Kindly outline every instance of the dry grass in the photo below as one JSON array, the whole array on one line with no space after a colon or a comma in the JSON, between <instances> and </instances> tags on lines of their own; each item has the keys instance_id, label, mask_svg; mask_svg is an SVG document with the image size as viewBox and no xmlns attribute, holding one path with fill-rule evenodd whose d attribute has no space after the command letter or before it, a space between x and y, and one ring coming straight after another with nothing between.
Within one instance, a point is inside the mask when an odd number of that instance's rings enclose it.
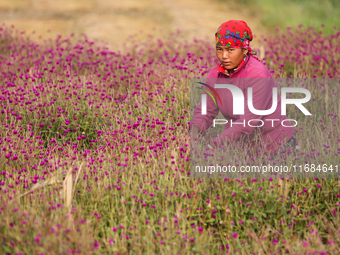
<instances>
[{"instance_id":1,"label":"dry grass","mask_svg":"<svg viewBox=\"0 0 340 255\"><path fill-rule=\"evenodd\" d=\"M70 167L63 181L58 180L58 176L56 175L53 176L49 179L43 182L39 182L32 186L32 188L28 191L18 196L18 198L20 198L29 194L38 189L51 185L56 186L60 186L58 185L62 184L62 188L60 192L64 200L65 204L66 207L70 209L72 204L76 186L79 176L82 171L83 166L83 162L80 166L75 179L74 184L73 183L73 174L72 176L73 169L74 168Z\"/></svg>"},{"instance_id":2,"label":"dry grass","mask_svg":"<svg viewBox=\"0 0 340 255\"><path fill-rule=\"evenodd\" d=\"M87 34L91 40L96 39L108 42L110 48L116 48L121 46L123 42L128 42L132 34L143 40L150 34L161 37L179 29L183 31L183 39L210 37L213 43L213 35L218 26L225 21L231 19L244 19L252 28L255 35L263 34L264 30L257 21L247 16L240 10L230 10L227 4L221 3L211 0L196 1L192 0L166 0L162 1L148 0L126 0L122 1L86 0L62 0L58 1L46 0L0 0L0 22L15 25L18 29L30 32L35 31L36 40L40 34L43 38L54 37L60 34L83 33ZM254 45L256 46L256 39Z\"/></svg>"}]
</instances>

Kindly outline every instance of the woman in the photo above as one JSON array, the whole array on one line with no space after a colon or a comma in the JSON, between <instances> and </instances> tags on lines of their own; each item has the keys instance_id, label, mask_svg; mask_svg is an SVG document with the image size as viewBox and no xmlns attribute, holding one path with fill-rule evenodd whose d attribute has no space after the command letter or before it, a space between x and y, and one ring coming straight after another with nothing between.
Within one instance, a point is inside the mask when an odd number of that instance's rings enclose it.
<instances>
[{"instance_id":1,"label":"woman","mask_svg":"<svg viewBox=\"0 0 340 255\"><path fill-rule=\"evenodd\" d=\"M190 124L191 130L191 137L196 138L199 134L205 135L207 129L212 125L215 118L220 110L225 119L229 120L224 131L218 137L214 138L214 145L218 146L226 142L233 142L245 138L250 138L253 142L252 147L256 147L261 146L258 142L254 142L255 138L255 130L258 129L257 134L261 136L262 144L268 153L273 153L282 145L291 144L295 149L296 141L293 135L295 129L285 115L281 115L281 100L278 96L276 110L272 113L268 115L257 115L252 113L248 107L248 88L252 87L252 100L254 108L258 110L266 110L271 109L273 96L273 87L278 87L269 71L260 61L253 50L249 47L249 43L253 38L251 30L244 21L236 20L231 20L224 23L220 26L215 34L216 40L216 55L220 63L210 70L207 77L207 83L212 83L204 88L211 92L206 97L207 101L206 108L206 114L202 116L201 107L201 103L194 111L194 115ZM208 88L214 88L214 84L233 84L243 91L244 99L244 114L234 114L233 109L233 95L229 89L216 88L215 91ZM214 95L214 100L210 95Z\"/></svg>"}]
</instances>

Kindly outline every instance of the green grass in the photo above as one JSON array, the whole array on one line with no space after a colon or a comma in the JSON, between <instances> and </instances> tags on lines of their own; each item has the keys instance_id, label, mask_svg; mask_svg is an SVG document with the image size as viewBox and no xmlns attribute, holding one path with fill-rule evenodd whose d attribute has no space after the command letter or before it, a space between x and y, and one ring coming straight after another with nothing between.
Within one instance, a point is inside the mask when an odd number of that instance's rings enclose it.
<instances>
[{"instance_id":1,"label":"green grass","mask_svg":"<svg viewBox=\"0 0 340 255\"><path fill-rule=\"evenodd\" d=\"M269 31L278 28L284 29L287 27L296 27L301 24L305 27L311 26L318 30L321 29L326 34L330 34L334 31L333 27L340 25L339 19L340 15L340 1L334 0L288 0L284 1L272 0L242 0L230 2L230 6L233 8L240 9L240 11L244 11L245 15L244 20L247 20L247 15L249 15L253 18L258 18L261 24ZM225 1L221 0L215 0L217 1L225 4ZM322 23L325 26L322 28Z\"/></svg>"}]
</instances>

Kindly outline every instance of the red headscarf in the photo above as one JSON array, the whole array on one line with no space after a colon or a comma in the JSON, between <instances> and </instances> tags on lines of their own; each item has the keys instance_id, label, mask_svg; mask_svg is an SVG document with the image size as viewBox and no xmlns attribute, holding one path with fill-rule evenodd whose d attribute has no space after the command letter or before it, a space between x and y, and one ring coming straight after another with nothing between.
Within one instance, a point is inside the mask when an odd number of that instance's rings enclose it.
<instances>
[{"instance_id":1,"label":"red headscarf","mask_svg":"<svg viewBox=\"0 0 340 255\"><path fill-rule=\"evenodd\" d=\"M249 46L249 42L253 39L252 31L244 21L240 20L230 20L225 22L220 26L215 34L216 40L216 45L237 48L241 48L248 49L248 54L260 61L256 54L256 52L252 50Z\"/></svg>"}]
</instances>

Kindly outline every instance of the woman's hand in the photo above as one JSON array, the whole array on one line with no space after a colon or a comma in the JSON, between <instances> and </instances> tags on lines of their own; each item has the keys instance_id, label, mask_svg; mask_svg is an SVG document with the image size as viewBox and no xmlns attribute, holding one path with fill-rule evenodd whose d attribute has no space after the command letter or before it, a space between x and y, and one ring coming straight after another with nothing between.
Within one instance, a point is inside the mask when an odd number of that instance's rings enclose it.
<instances>
[{"instance_id":1,"label":"woman's hand","mask_svg":"<svg viewBox=\"0 0 340 255\"><path fill-rule=\"evenodd\" d=\"M200 131L199 127L194 125L193 127L192 125L192 128L190 132L190 137L194 140L200 135Z\"/></svg>"}]
</instances>

